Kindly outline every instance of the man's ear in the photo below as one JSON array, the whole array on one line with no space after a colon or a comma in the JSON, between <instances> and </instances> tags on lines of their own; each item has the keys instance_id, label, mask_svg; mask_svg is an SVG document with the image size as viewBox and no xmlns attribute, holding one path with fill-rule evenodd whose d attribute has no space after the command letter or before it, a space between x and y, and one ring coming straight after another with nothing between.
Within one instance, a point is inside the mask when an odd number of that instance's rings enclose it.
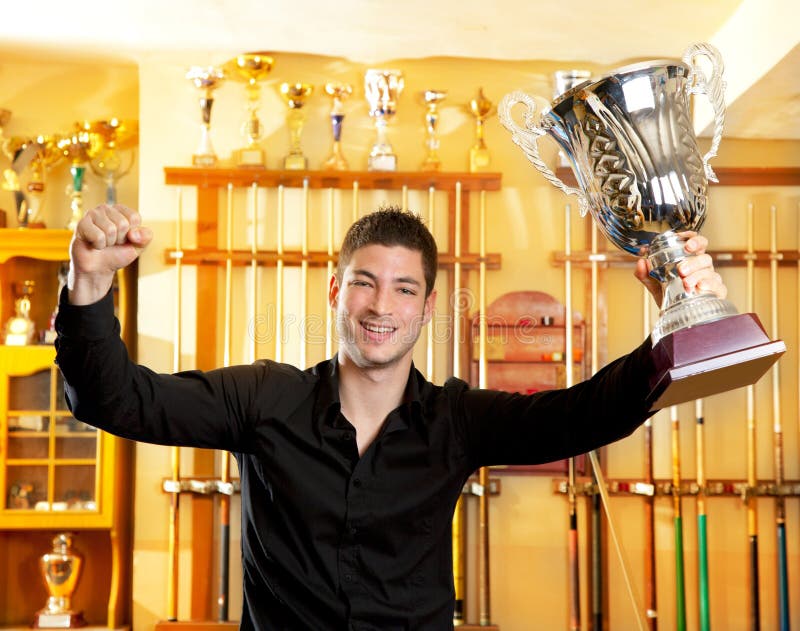
<instances>
[{"instance_id":1,"label":"man's ear","mask_svg":"<svg viewBox=\"0 0 800 631\"><path fill-rule=\"evenodd\" d=\"M425 300L424 308L423 313L423 325L427 325L431 319L434 312L436 302L436 298L437 294L435 288Z\"/></svg>"},{"instance_id":2,"label":"man's ear","mask_svg":"<svg viewBox=\"0 0 800 631\"><path fill-rule=\"evenodd\" d=\"M335 310L338 303L339 285L336 273L333 273L330 278L329 283L328 299L329 307Z\"/></svg>"}]
</instances>

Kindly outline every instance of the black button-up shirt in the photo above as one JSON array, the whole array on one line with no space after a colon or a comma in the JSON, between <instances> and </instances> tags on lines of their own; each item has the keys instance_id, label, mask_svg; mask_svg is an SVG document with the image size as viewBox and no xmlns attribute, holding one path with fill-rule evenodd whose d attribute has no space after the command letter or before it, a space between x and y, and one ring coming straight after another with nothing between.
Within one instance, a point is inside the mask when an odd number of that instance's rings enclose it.
<instances>
[{"instance_id":1,"label":"black button-up shirt","mask_svg":"<svg viewBox=\"0 0 800 631\"><path fill-rule=\"evenodd\" d=\"M124 437L161 444L227 449L237 457L241 482L244 606L240 628L266 630L436 630L452 628L454 597L452 566L451 523L454 506L469 475L481 465L547 462L582 453L631 433L648 415L644 401L650 369L648 343L607 367L591 380L566 390L523 395L470 389L462 380L451 379L443 386L432 385L412 367L402 404L385 418L380 434L359 458L354 428L339 410L337 360L325 361L306 371L270 361L209 371L189 371L173 375L157 374L128 360L109 296L92 306L76 307L62 302L57 322L57 361L65 378L68 403L76 418Z\"/></svg>"}]
</instances>

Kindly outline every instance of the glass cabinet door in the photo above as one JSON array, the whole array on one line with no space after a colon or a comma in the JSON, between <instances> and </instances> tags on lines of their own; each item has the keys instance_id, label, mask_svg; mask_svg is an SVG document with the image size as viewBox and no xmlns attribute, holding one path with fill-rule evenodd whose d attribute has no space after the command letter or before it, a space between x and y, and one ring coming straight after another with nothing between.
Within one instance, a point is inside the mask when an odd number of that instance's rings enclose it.
<instances>
[{"instance_id":1,"label":"glass cabinet door","mask_svg":"<svg viewBox=\"0 0 800 631\"><path fill-rule=\"evenodd\" d=\"M4 377L5 427L4 494L2 508L7 511L66 512L96 512L98 508L99 486L102 449L101 432L75 419L68 410L64 399L62 377L53 362L53 350L30 347L11 350L21 360L25 354L50 354L51 360L42 367L28 371L23 368L24 361L17 361L12 373Z\"/></svg>"}]
</instances>

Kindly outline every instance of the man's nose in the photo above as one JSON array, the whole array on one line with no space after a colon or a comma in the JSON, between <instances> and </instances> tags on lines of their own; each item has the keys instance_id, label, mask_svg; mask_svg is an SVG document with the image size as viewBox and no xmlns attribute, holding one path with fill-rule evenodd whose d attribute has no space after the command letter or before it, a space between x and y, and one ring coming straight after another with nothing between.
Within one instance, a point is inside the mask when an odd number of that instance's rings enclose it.
<instances>
[{"instance_id":1,"label":"man's nose","mask_svg":"<svg viewBox=\"0 0 800 631\"><path fill-rule=\"evenodd\" d=\"M392 312L392 298L391 289L379 285L373 295L372 308L375 313L381 315L386 315Z\"/></svg>"}]
</instances>

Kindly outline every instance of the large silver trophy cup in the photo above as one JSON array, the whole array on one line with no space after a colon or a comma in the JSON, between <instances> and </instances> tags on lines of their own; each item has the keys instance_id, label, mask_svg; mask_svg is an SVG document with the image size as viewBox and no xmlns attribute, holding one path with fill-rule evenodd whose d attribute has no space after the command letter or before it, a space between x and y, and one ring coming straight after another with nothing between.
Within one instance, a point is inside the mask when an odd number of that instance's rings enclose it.
<instances>
[{"instance_id":1,"label":"large silver trophy cup","mask_svg":"<svg viewBox=\"0 0 800 631\"><path fill-rule=\"evenodd\" d=\"M681 60L654 61L621 68L598 79L585 81L562 93L537 118L534 98L519 91L504 96L497 111L501 121L532 163L553 186L578 199L582 216L589 211L602 232L618 247L634 255L650 259L653 277L662 283L664 297L660 317L651 335L656 376L651 383L650 401L654 409L754 383L786 349L782 341L771 342L755 314L738 315L733 305L711 293L687 293L677 272L677 264L686 257L682 232L699 230L706 218L708 181L718 181L708 162L715 154L721 138L725 111L721 56L717 50L708 44L692 45ZM709 152L700 154L690 115L690 94L707 94L715 112L714 133ZM555 139L576 177L578 188L566 185L540 158L538 140L546 134ZM526 107L522 127L512 117L512 108L519 103ZM712 68L708 76L695 59L706 57Z\"/></svg>"}]
</instances>

